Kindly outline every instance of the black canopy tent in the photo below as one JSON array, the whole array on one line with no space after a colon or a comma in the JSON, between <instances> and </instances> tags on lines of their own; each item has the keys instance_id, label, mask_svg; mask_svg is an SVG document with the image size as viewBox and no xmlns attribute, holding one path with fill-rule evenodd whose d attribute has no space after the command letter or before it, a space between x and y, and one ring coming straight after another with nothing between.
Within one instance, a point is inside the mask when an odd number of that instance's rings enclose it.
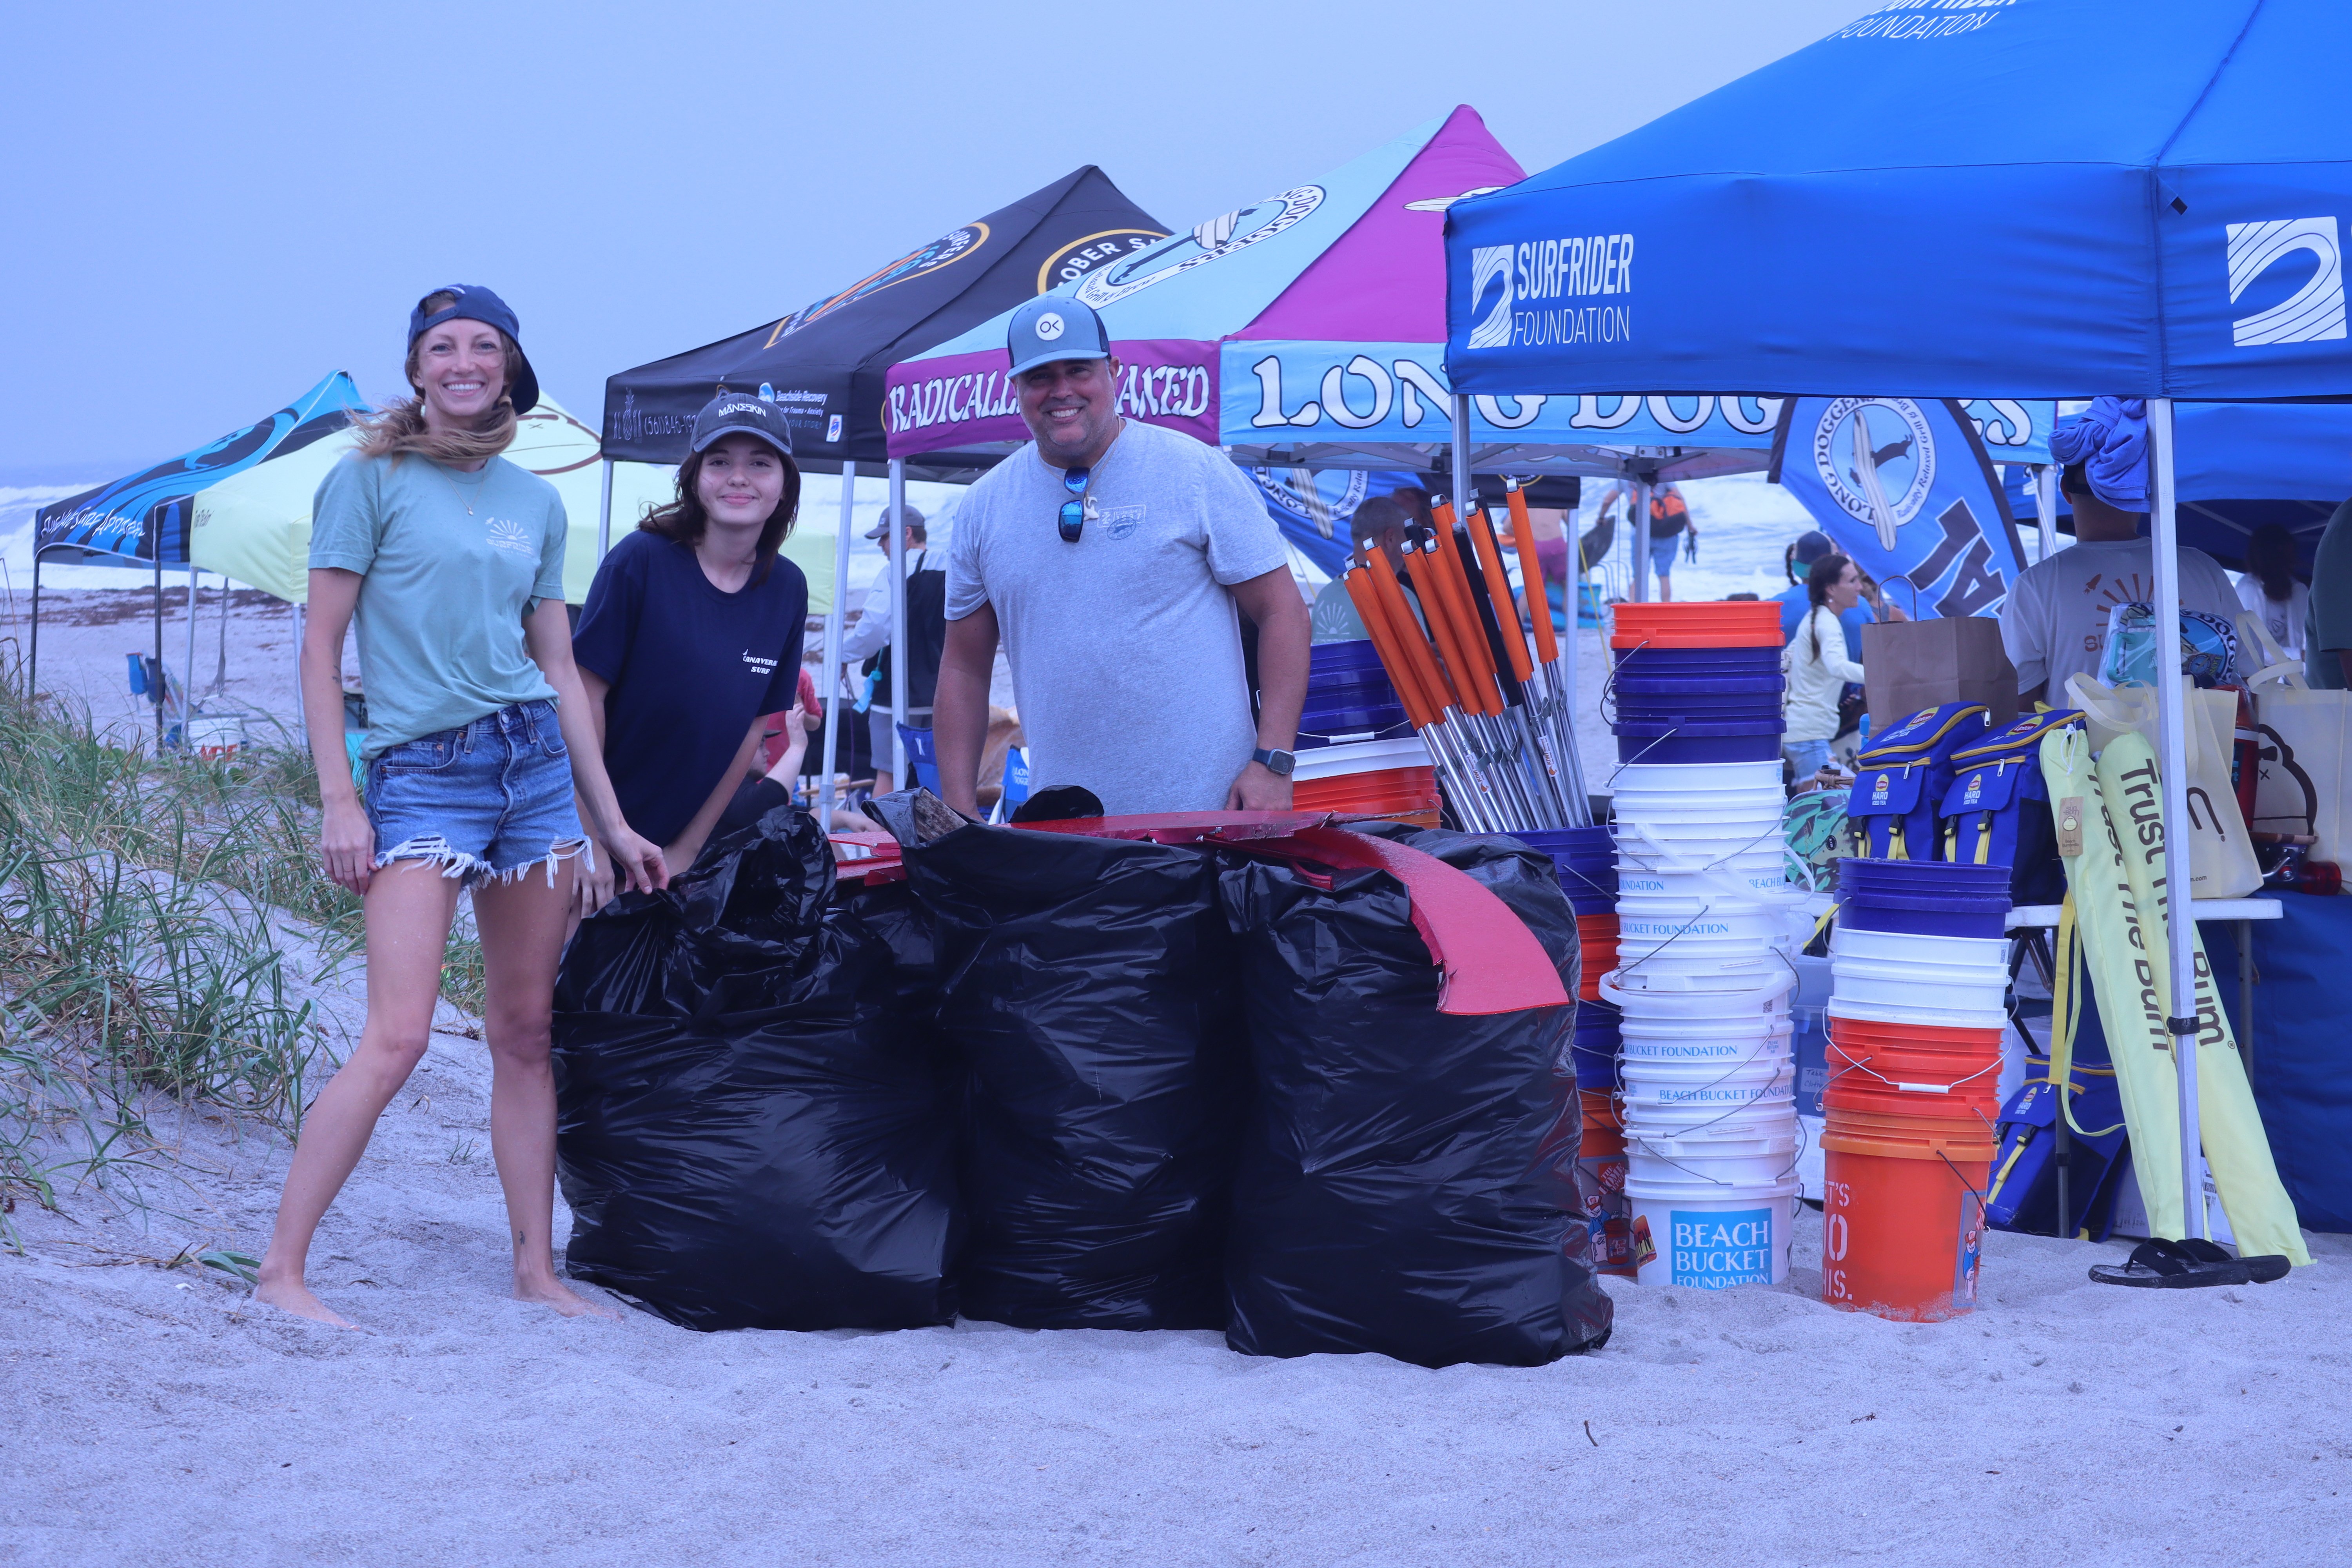
<instances>
[{"instance_id":1,"label":"black canopy tent","mask_svg":"<svg viewBox=\"0 0 2352 1568\"><path fill-rule=\"evenodd\" d=\"M888 459L882 414L887 369L1026 300L1165 237L1170 230L1129 201L1097 167L1088 164L1013 203L955 229L784 319L608 378L603 432L606 484L598 549L609 547L612 461L681 462L695 413L721 390L756 395L784 410L803 469L843 475L833 606L826 616L824 670L836 680L855 476L859 464L888 468L890 515L901 514L905 479L963 480L992 465L996 456L941 451L910 463ZM821 766L824 812L829 820L839 738L839 693L828 691ZM893 712L905 713L905 613L898 602L893 623ZM903 593L902 531L890 530L891 581ZM903 753L894 771L907 776Z\"/></svg>"},{"instance_id":2,"label":"black canopy tent","mask_svg":"<svg viewBox=\"0 0 2352 1568\"><path fill-rule=\"evenodd\" d=\"M672 464L683 460L694 413L722 390L766 396L785 410L801 467L809 471L839 472L845 461L881 466L887 458L881 413L887 369L1043 291L1165 236L1169 229L1134 205L1099 169L1089 164L1004 207L961 226L789 316L723 340L615 374L608 379L602 443L606 458ZM985 462L911 466L909 478L952 478Z\"/></svg>"}]
</instances>

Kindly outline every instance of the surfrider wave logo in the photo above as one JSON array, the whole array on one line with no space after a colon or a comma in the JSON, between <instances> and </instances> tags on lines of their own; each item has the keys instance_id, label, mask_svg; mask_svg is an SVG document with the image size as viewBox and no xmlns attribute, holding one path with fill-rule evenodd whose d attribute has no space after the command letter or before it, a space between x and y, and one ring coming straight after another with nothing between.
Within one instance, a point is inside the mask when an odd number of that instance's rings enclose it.
<instances>
[{"instance_id":1,"label":"surfrider wave logo","mask_svg":"<svg viewBox=\"0 0 2352 1568\"><path fill-rule=\"evenodd\" d=\"M2230 301L2236 303L2250 286L2272 268L2298 252L2307 252L2317 260L2316 269L2301 289L2277 305L2232 321L2233 345L2241 348L2347 338L2347 311L2338 223L2333 216L2226 225Z\"/></svg>"},{"instance_id":2,"label":"surfrider wave logo","mask_svg":"<svg viewBox=\"0 0 2352 1568\"><path fill-rule=\"evenodd\" d=\"M1510 267L1511 248L1510 245L1473 247L1472 312L1476 315L1491 285L1499 285L1496 300L1473 330L1466 345L1473 349L1507 347L1511 342L1513 299Z\"/></svg>"},{"instance_id":3,"label":"surfrider wave logo","mask_svg":"<svg viewBox=\"0 0 2352 1568\"><path fill-rule=\"evenodd\" d=\"M1625 342L1632 337L1631 305L1618 301L1633 292L1634 235L1619 233L1561 237L1472 248L1472 315L1477 319L1467 345L1470 349Z\"/></svg>"}]
</instances>

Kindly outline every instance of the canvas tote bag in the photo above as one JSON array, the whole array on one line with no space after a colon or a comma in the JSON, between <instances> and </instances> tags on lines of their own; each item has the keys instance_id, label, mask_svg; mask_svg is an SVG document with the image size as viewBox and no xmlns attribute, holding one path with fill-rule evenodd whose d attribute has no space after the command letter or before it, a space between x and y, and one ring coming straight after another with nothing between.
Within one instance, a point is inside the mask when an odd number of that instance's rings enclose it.
<instances>
[{"instance_id":1,"label":"canvas tote bag","mask_svg":"<svg viewBox=\"0 0 2352 1568\"><path fill-rule=\"evenodd\" d=\"M2185 834L2190 851L2190 897L2200 900L2242 898L2254 892L2263 883L2260 868L2232 786L2231 761L2236 731L2237 697L2233 690L2190 689L2183 691L2189 721L2185 727L2189 816ZM2113 741L2126 734L2142 735L2152 751L2158 746L2157 688L2137 686L2110 688L2080 672L2068 678L2067 688L2074 706L2084 712L2094 750L2103 754Z\"/></svg>"}]
</instances>

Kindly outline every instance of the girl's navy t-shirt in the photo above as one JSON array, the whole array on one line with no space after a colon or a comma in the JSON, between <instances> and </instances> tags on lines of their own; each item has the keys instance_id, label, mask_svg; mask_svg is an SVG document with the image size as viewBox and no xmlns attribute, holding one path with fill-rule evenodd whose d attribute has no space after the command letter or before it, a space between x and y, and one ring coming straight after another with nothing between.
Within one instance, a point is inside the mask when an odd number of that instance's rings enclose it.
<instances>
[{"instance_id":1,"label":"girl's navy t-shirt","mask_svg":"<svg viewBox=\"0 0 2352 1568\"><path fill-rule=\"evenodd\" d=\"M794 700L803 654L807 607L806 580L797 565L779 554L765 577L730 594L709 583L691 547L638 530L616 542L596 572L573 639L576 662L607 681L604 761L623 814L632 829L658 845L670 843L686 827L720 781L755 717L788 710Z\"/></svg>"}]
</instances>

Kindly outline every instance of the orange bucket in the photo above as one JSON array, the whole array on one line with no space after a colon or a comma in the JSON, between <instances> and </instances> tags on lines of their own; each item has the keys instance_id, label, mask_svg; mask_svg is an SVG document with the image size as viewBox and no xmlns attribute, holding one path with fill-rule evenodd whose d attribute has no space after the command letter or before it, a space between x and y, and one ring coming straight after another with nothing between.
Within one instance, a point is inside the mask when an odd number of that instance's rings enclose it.
<instances>
[{"instance_id":1,"label":"orange bucket","mask_svg":"<svg viewBox=\"0 0 2352 1568\"><path fill-rule=\"evenodd\" d=\"M1614 608L1611 647L1782 647L1778 602L1764 601L1679 601L1669 603L1618 604Z\"/></svg>"},{"instance_id":2,"label":"orange bucket","mask_svg":"<svg viewBox=\"0 0 2352 1568\"><path fill-rule=\"evenodd\" d=\"M1593 1001L1601 1000L1599 989L1601 976L1616 967L1620 931L1618 915L1608 913L1576 916L1581 964L1580 999Z\"/></svg>"},{"instance_id":3,"label":"orange bucket","mask_svg":"<svg viewBox=\"0 0 2352 1568\"><path fill-rule=\"evenodd\" d=\"M1957 1116L1934 1116L1828 1106L1825 1095L1825 1114L1821 1145L1826 1151L1890 1158L1989 1163L1994 1156L1997 1140L1992 1125L1968 1112L1964 1122Z\"/></svg>"},{"instance_id":4,"label":"orange bucket","mask_svg":"<svg viewBox=\"0 0 2352 1568\"><path fill-rule=\"evenodd\" d=\"M1998 1053L1948 1052L1857 1046L1833 1034L1826 1048L1827 1080L1823 1091L1824 1107L1935 1119L1975 1128L1997 1118L2000 1107Z\"/></svg>"},{"instance_id":5,"label":"orange bucket","mask_svg":"<svg viewBox=\"0 0 2352 1568\"><path fill-rule=\"evenodd\" d=\"M1825 1140L1822 1287L1827 1304L1900 1321L1936 1322L1973 1310L1984 1223L1980 1198L1989 1178L1990 1162L1895 1157L1853 1152Z\"/></svg>"},{"instance_id":6,"label":"orange bucket","mask_svg":"<svg viewBox=\"0 0 2352 1568\"><path fill-rule=\"evenodd\" d=\"M1622 1148L1622 1112L1613 1094L1608 1090L1580 1089L1579 1093L1584 1130L1594 1132L1608 1132L1617 1137L1619 1149Z\"/></svg>"},{"instance_id":7,"label":"orange bucket","mask_svg":"<svg viewBox=\"0 0 2352 1568\"><path fill-rule=\"evenodd\" d=\"M1826 1018L1830 1037L1859 1047L1883 1047L1972 1052L1989 1058L1998 1058L2001 1047L2003 1030L1951 1028L1833 1016Z\"/></svg>"}]
</instances>

